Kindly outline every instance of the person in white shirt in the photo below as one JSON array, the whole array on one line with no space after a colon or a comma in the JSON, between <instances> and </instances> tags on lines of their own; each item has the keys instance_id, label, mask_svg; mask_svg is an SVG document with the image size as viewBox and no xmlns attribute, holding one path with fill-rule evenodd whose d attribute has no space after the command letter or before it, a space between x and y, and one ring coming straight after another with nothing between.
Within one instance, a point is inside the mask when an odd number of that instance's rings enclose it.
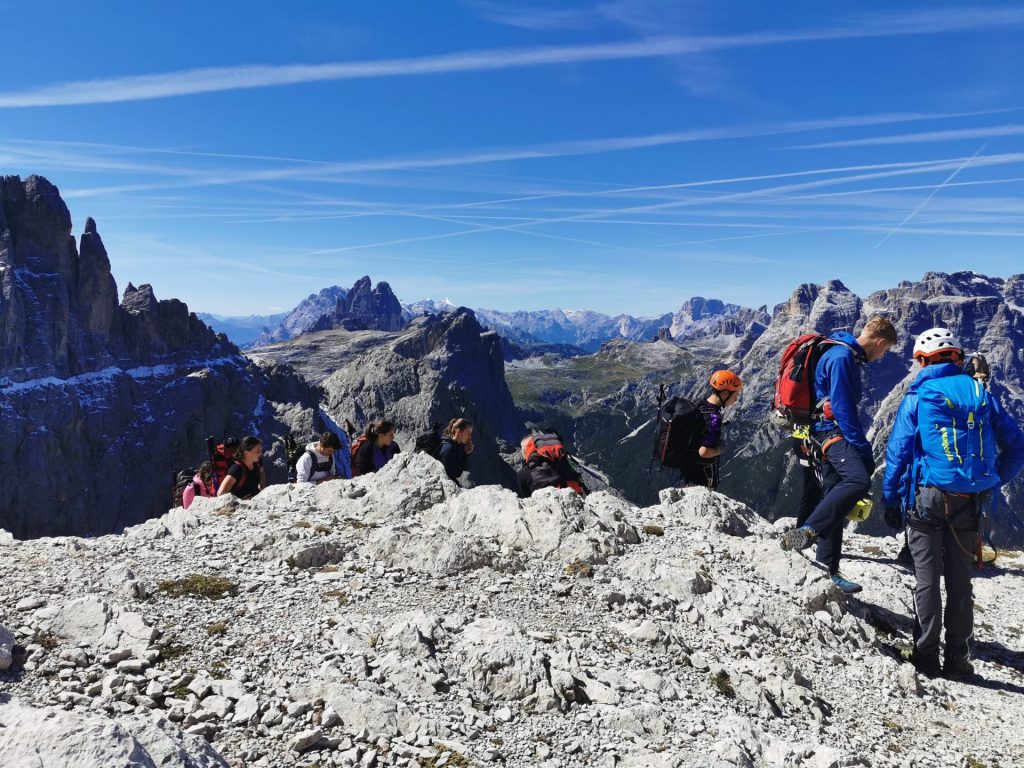
<instances>
[{"instance_id":1,"label":"person in white shirt","mask_svg":"<svg viewBox=\"0 0 1024 768\"><path fill-rule=\"evenodd\" d=\"M329 480L337 479L340 475L334 453L342 448L341 440L335 433L328 431L322 434L318 442L310 443L305 452L296 463L296 482L300 484L305 483L316 485Z\"/></svg>"}]
</instances>

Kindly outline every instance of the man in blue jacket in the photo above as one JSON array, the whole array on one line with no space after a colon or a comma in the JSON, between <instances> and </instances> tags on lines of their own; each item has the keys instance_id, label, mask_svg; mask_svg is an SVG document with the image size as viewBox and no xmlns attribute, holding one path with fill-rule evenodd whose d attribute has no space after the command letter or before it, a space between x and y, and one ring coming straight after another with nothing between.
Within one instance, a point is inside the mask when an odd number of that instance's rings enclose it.
<instances>
[{"instance_id":1,"label":"man in blue jacket","mask_svg":"<svg viewBox=\"0 0 1024 768\"><path fill-rule=\"evenodd\" d=\"M868 494L871 476L875 468L872 450L857 412L862 390L859 366L880 360L897 342L896 330L889 320L876 315L868 321L858 337L844 331L835 332L830 336L814 370L814 390L819 412L812 424L811 433L816 450L822 490L822 498L803 524L781 536L781 545L784 550L804 549L817 541L816 559L827 567L834 584L846 594L861 592L861 586L841 576L839 572L843 531L847 516L857 502Z\"/></svg>"},{"instance_id":2,"label":"man in blue jacket","mask_svg":"<svg viewBox=\"0 0 1024 768\"><path fill-rule=\"evenodd\" d=\"M894 528L903 525L901 508L907 510L907 537L915 568L914 606L915 610L913 664L928 676L966 677L973 674L968 644L973 633L973 598L970 569L978 547L980 509L999 486L1013 479L1024 466L1024 434L983 384L962 373L963 353L959 341L949 329L933 328L921 334L915 342L914 356L923 366L900 406L887 448L883 489L886 521ZM944 666L939 668L940 635L943 618L939 581L944 573L946 593Z\"/></svg>"}]
</instances>

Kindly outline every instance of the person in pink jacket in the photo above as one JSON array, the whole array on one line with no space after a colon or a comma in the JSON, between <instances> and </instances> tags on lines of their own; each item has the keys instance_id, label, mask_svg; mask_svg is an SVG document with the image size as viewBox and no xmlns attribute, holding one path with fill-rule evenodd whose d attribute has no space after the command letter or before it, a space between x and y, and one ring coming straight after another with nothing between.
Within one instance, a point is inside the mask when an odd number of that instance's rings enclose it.
<instances>
[{"instance_id":1,"label":"person in pink jacket","mask_svg":"<svg viewBox=\"0 0 1024 768\"><path fill-rule=\"evenodd\" d=\"M213 497L217 495L213 482L212 473L212 466L209 462L205 462L200 467L192 482L186 485L182 493L182 506L187 509L192 503L197 496L208 497Z\"/></svg>"}]
</instances>

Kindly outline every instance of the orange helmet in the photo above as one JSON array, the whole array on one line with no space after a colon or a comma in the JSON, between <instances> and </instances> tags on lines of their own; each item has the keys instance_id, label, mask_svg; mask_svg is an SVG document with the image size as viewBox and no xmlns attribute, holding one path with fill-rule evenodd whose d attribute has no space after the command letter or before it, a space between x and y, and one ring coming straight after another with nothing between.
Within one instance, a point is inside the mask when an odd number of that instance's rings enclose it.
<instances>
[{"instance_id":1,"label":"orange helmet","mask_svg":"<svg viewBox=\"0 0 1024 768\"><path fill-rule=\"evenodd\" d=\"M738 392L742 390L743 384L739 377L730 371L726 370L720 370L713 373L710 379L710 384L713 389L717 391L723 391Z\"/></svg>"}]
</instances>

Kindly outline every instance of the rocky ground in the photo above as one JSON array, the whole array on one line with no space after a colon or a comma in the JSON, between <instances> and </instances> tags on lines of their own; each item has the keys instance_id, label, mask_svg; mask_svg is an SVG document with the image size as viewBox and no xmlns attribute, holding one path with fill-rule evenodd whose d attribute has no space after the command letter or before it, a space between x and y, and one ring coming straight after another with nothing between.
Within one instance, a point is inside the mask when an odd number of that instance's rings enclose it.
<instances>
[{"instance_id":1,"label":"rocky ground","mask_svg":"<svg viewBox=\"0 0 1024 768\"><path fill-rule=\"evenodd\" d=\"M779 550L776 529L736 502L705 490L665 491L658 505L640 509L602 492L582 500L568 491L544 490L524 503L497 486L460 490L424 455L403 453L377 475L308 488L275 485L250 502L201 501L113 537L2 541L0 557L0 765L23 766L464 766L498 762L510 766L1004 766L1024 765L1023 612L1019 596L1022 561L1010 557L977 581L979 678L965 682L923 679L892 650L909 635L910 576L892 564L898 541L851 535L847 575L865 584L862 600L845 600L805 556Z\"/></svg>"}]
</instances>

